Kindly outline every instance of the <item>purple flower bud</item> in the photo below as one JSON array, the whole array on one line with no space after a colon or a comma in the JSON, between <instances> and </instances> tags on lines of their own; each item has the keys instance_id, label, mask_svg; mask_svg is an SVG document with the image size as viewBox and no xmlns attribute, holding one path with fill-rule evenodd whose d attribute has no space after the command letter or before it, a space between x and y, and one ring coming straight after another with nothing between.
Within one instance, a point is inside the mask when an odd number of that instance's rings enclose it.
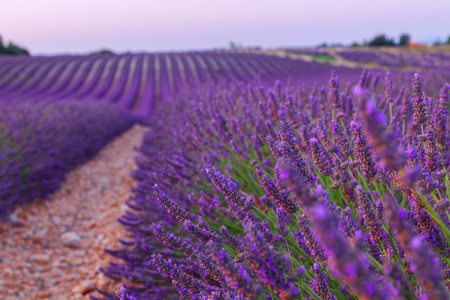
<instances>
[{"instance_id":1,"label":"purple flower bud","mask_svg":"<svg viewBox=\"0 0 450 300\"><path fill-rule=\"evenodd\" d=\"M439 153L438 144L439 146L438 136L438 132L434 129L429 129L426 135L426 143L425 141L426 146L425 157L425 167L428 171L433 172L434 172L440 168L440 164L441 156Z\"/></svg>"},{"instance_id":2,"label":"purple flower bud","mask_svg":"<svg viewBox=\"0 0 450 300\"><path fill-rule=\"evenodd\" d=\"M393 100L393 84L391 76L391 74L388 70L386 73L385 80L385 87L386 85L385 95L386 101L391 104L392 104Z\"/></svg>"},{"instance_id":3,"label":"purple flower bud","mask_svg":"<svg viewBox=\"0 0 450 300\"><path fill-rule=\"evenodd\" d=\"M167 277L171 279L174 284L179 288L182 288L190 291L193 295L197 295L201 293L202 288L204 285L201 281L196 279L192 276L187 274L174 264L173 264L171 260L166 260L162 258L161 254L153 254L152 257L151 263L155 265L158 270Z\"/></svg>"},{"instance_id":4,"label":"purple flower bud","mask_svg":"<svg viewBox=\"0 0 450 300\"><path fill-rule=\"evenodd\" d=\"M287 228L285 223L286 215L285 211L280 207L279 206L276 210L277 220L278 224L278 228L281 234L285 236L286 235L289 233L289 228Z\"/></svg>"},{"instance_id":5,"label":"purple flower bud","mask_svg":"<svg viewBox=\"0 0 450 300\"><path fill-rule=\"evenodd\" d=\"M422 124L426 122L427 121L427 117L426 104L425 97L423 89L423 83L418 73L415 73L414 76L412 83L413 92L411 100L413 108L413 112L414 120L417 124Z\"/></svg>"},{"instance_id":6,"label":"purple flower bud","mask_svg":"<svg viewBox=\"0 0 450 300\"><path fill-rule=\"evenodd\" d=\"M312 155L315 161L315 164L318 169L323 176L330 176L333 172L332 168L331 159L326 151L323 147L319 140L318 141L315 137L310 139L311 149Z\"/></svg>"},{"instance_id":7,"label":"purple flower bud","mask_svg":"<svg viewBox=\"0 0 450 300\"><path fill-rule=\"evenodd\" d=\"M219 244L221 244L225 243L225 240L214 231L210 229L208 225L203 221L199 222L198 224L194 224L191 222L187 220L185 220L183 224L186 230L189 232L202 242L205 243L211 240Z\"/></svg>"},{"instance_id":8,"label":"purple flower bud","mask_svg":"<svg viewBox=\"0 0 450 300\"><path fill-rule=\"evenodd\" d=\"M401 246L406 252L407 257L410 259L411 267L416 274L421 284L423 294L427 296L430 299L446 299L450 296L442 284L442 278L437 258L433 253L429 251L423 239L418 236L411 227L411 224L408 219L408 214L405 210L396 208L392 200L389 196L385 196L385 204L387 211L387 220L389 224L395 231Z\"/></svg>"},{"instance_id":9,"label":"purple flower bud","mask_svg":"<svg viewBox=\"0 0 450 300\"><path fill-rule=\"evenodd\" d=\"M327 260L326 256L322 247L318 241L316 235L313 230L309 224L307 217L304 213L300 213L297 218L297 223L299 231L296 233L298 245L303 249L306 248L308 253L318 261L325 261Z\"/></svg>"},{"instance_id":10,"label":"purple flower bud","mask_svg":"<svg viewBox=\"0 0 450 300\"><path fill-rule=\"evenodd\" d=\"M340 124L334 120L331 123L331 129L334 136L336 142L339 148L339 150L345 157L349 157L352 154L353 150L350 146L349 142L346 136L342 131Z\"/></svg>"},{"instance_id":11,"label":"purple flower bud","mask_svg":"<svg viewBox=\"0 0 450 300\"><path fill-rule=\"evenodd\" d=\"M337 299L333 296L331 292L331 288L327 280L328 277L323 270L319 264L315 263L311 269L311 270L314 274L314 278L311 282L312 288L315 293L322 299L331 300Z\"/></svg>"},{"instance_id":12,"label":"purple flower bud","mask_svg":"<svg viewBox=\"0 0 450 300\"><path fill-rule=\"evenodd\" d=\"M191 245L185 242L180 238L172 234L169 235L162 226L155 224L151 224L151 228L153 231L164 244L177 250L183 253L187 256L190 256L194 254L194 250Z\"/></svg>"},{"instance_id":13,"label":"purple flower bud","mask_svg":"<svg viewBox=\"0 0 450 300\"><path fill-rule=\"evenodd\" d=\"M450 84L446 83L440 91L438 104L437 111L435 118L435 123L436 129L437 139L442 148L445 146L447 141L447 122L448 92L450 88Z\"/></svg>"},{"instance_id":14,"label":"purple flower bud","mask_svg":"<svg viewBox=\"0 0 450 300\"><path fill-rule=\"evenodd\" d=\"M169 213L170 213L174 216L181 221L183 221L187 220L192 222L196 222L197 218L195 215L190 212L189 212L182 208L176 203L167 195L161 191L159 187L155 184L153 188L153 192L157 199L165 206Z\"/></svg>"},{"instance_id":15,"label":"purple flower bud","mask_svg":"<svg viewBox=\"0 0 450 300\"><path fill-rule=\"evenodd\" d=\"M295 213L298 209L298 207L285 190L280 188L276 183L276 182L271 179L269 179L267 174L263 174L262 169L258 166L256 166L257 176L260 185L264 190L268 196L269 196L288 213Z\"/></svg>"},{"instance_id":16,"label":"purple flower bud","mask_svg":"<svg viewBox=\"0 0 450 300\"><path fill-rule=\"evenodd\" d=\"M358 124L352 121L350 124L351 129L353 134L355 146L355 154L362 172L362 175L366 177L371 178L375 176L377 172L376 164L375 164L371 148L367 141L365 135L363 134L361 125Z\"/></svg>"},{"instance_id":17,"label":"purple flower bud","mask_svg":"<svg viewBox=\"0 0 450 300\"><path fill-rule=\"evenodd\" d=\"M334 108L334 109L339 111L342 110L342 104L339 97L339 82L338 77L335 71L333 70L332 69L331 74L330 85L329 98Z\"/></svg>"}]
</instances>

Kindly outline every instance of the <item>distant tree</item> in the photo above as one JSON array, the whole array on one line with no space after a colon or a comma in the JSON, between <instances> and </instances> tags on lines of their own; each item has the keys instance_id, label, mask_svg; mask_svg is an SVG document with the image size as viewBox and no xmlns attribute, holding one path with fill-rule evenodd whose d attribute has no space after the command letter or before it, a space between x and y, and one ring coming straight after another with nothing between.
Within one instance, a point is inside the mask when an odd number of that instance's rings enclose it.
<instances>
[{"instance_id":1,"label":"distant tree","mask_svg":"<svg viewBox=\"0 0 450 300\"><path fill-rule=\"evenodd\" d=\"M383 34L379 35L377 35L373 40L369 41L368 46L372 47L381 46L391 46L395 45L394 41L393 39L389 39Z\"/></svg>"},{"instance_id":2,"label":"distant tree","mask_svg":"<svg viewBox=\"0 0 450 300\"><path fill-rule=\"evenodd\" d=\"M353 42L351 45L351 47L360 47L361 45L357 42Z\"/></svg>"},{"instance_id":3,"label":"distant tree","mask_svg":"<svg viewBox=\"0 0 450 300\"><path fill-rule=\"evenodd\" d=\"M29 55L31 54L27 50L16 45L11 42L9 43L7 47L3 44L3 41L1 35L0 37L0 55Z\"/></svg>"},{"instance_id":4,"label":"distant tree","mask_svg":"<svg viewBox=\"0 0 450 300\"><path fill-rule=\"evenodd\" d=\"M328 46L326 42L324 42L320 44L315 48L327 48Z\"/></svg>"},{"instance_id":5,"label":"distant tree","mask_svg":"<svg viewBox=\"0 0 450 300\"><path fill-rule=\"evenodd\" d=\"M447 39L446 44L450 44L450 35Z\"/></svg>"},{"instance_id":6,"label":"distant tree","mask_svg":"<svg viewBox=\"0 0 450 300\"><path fill-rule=\"evenodd\" d=\"M409 44L410 40L410 35L406 34L402 34L400 37L399 42L399 46L407 46Z\"/></svg>"},{"instance_id":7,"label":"distant tree","mask_svg":"<svg viewBox=\"0 0 450 300\"><path fill-rule=\"evenodd\" d=\"M5 51L5 49L2 38L0 35L0 55L4 53Z\"/></svg>"},{"instance_id":8,"label":"distant tree","mask_svg":"<svg viewBox=\"0 0 450 300\"><path fill-rule=\"evenodd\" d=\"M235 50L237 49L237 46L235 42L231 41L229 45L230 45L230 49Z\"/></svg>"},{"instance_id":9,"label":"distant tree","mask_svg":"<svg viewBox=\"0 0 450 300\"><path fill-rule=\"evenodd\" d=\"M103 49L89 53L92 54L102 54L112 55L116 54L112 51L107 49Z\"/></svg>"},{"instance_id":10,"label":"distant tree","mask_svg":"<svg viewBox=\"0 0 450 300\"><path fill-rule=\"evenodd\" d=\"M6 48L6 50L7 54L14 55L29 55L31 54L27 50L16 45L11 42L10 42Z\"/></svg>"}]
</instances>

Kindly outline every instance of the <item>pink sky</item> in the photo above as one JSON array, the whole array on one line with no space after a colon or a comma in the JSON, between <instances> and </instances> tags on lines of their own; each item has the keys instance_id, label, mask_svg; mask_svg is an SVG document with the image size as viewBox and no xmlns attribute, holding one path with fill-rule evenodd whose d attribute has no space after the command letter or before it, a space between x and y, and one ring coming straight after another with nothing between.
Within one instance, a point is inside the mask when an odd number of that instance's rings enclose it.
<instances>
[{"instance_id":1,"label":"pink sky","mask_svg":"<svg viewBox=\"0 0 450 300\"><path fill-rule=\"evenodd\" d=\"M323 42L337 42L348 43L370 39L378 33L384 33L397 39L402 32L410 33L415 41L431 41L439 37L443 38L450 35L450 1L446 0L308 0L281 0L277 1L259 0L198 0L194 1L180 0L2 0L0 14L0 33L5 41L12 41L27 48L34 54L83 53L104 48L108 48L118 52L131 51L156 51L198 49L225 48L233 41L249 46L258 45L267 48L282 46L313 46Z\"/></svg>"}]
</instances>

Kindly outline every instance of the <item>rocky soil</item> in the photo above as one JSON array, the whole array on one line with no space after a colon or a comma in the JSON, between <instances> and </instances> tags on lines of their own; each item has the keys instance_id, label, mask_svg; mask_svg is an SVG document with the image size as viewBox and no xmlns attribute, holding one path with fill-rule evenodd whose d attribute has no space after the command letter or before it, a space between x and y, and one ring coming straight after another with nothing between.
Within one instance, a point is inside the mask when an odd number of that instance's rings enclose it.
<instances>
[{"instance_id":1,"label":"rocky soil","mask_svg":"<svg viewBox=\"0 0 450 300\"><path fill-rule=\"evenodd\" d=\"M131 188L135 183L129 175L135 167L134 158L135 153L134 148L140 145L145 128L136 126L108 145L93 159L69 173L61 188L48 199L18 206L9 222L0 224L0 299L90 299L88 295L93 291L93 286L112 292L117 291L120 285L106 277L98 270L99 265L106 266L111 257L102 250L106 248L119 248L118 238L125 238L125 232L116 219L122 215L127 208L124 202L128 197Z\"/></svg>"}]
</instances>

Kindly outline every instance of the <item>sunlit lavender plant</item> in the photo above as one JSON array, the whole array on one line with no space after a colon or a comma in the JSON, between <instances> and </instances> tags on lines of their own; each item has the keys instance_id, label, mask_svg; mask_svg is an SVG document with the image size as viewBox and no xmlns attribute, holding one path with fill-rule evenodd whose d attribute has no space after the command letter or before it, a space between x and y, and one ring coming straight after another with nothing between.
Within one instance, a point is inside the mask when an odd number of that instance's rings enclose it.
<instances>
[{"instance_id":1,"label":"sunlit lavender plant","mask_svg":"<svg viewBox=\"0 0 450 300\"><path fill-rule=\"evenodd\" d=\"M412 88L412 117L408 112L407 92L402 90L395 101L393 73L386 74L386 92L376 95L377 87L371 84L371 73L365 71L354 88L348 88L344 96L338 94L337 73L332 73L329 90L315 86L310 92L303 86L283 86L278 81L273 89L243 85L226 86L226 92L216 87L206 88L179 103L186 122L172 124L177 142L167 141L165 158L146 154L158 137L156 130L149 132L141 149L137 172L139 181L130 207L135 211L123 218L124 225L134 238L129 242L123 241L124 251L111 252L126 262L124 266L112 265L104 272L128 278L139 287L126 287L131 296L156 296L155 291L164 286L166 298L174 296L176 291L185 299L443 299L449 298L450 252L449 186L446 133L448 84L444 86L437 101L426 100L421 78L415 73ZM162 277L151 268L154 263L161 270ZM433 133L432 121L441 133ZM156 200L150 196L153 184ZM431 117L428 111L437 111L436 116Z\"/></svg>"}]
</instances>

